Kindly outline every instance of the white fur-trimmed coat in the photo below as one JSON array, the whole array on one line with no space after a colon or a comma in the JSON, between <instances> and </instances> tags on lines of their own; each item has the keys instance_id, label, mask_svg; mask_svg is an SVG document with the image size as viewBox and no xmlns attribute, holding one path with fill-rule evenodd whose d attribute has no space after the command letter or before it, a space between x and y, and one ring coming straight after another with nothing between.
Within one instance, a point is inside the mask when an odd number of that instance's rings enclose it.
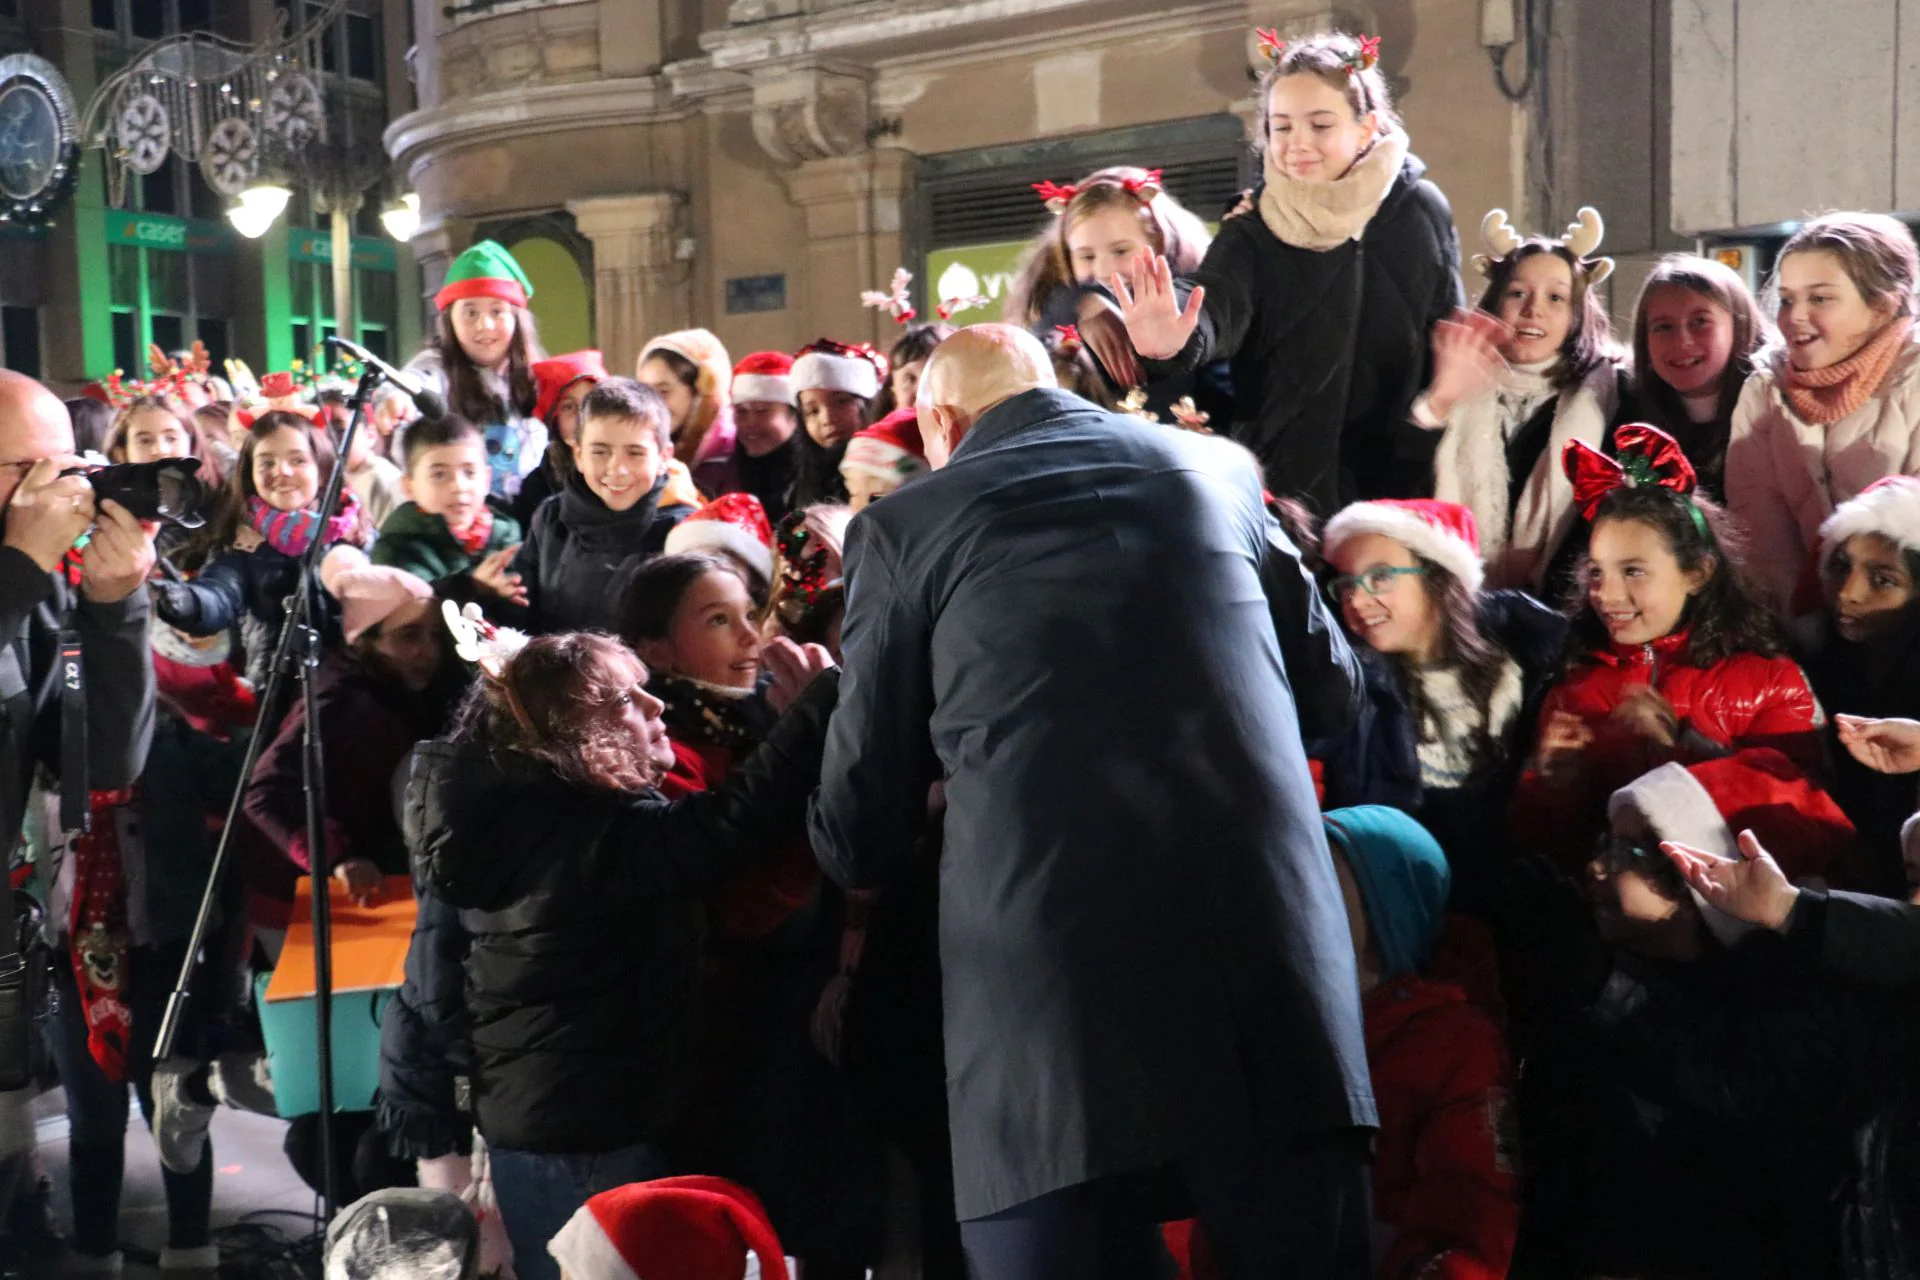
<instances>
[{"instance_id":1,"label":"white fur-trimmed coat","mask_svg":"<svg viewBox=\"0 0 1920 1280\"><path fill-rule=\"evenodd\" d=\"M1510 480L1495 390L1456 405L1450 414L1435 456L1435 498L1467 506L1476 516L1488 588L1540 588L1554 555L1578 519L1571 486L1562 467L1562 452L1573 439L1600 449L1618 402L1617 364L1604 359L1576 386L1555 397L1551 436L1521 491L1517 505L1509 511Z\"/></svg>"}]
</instances>

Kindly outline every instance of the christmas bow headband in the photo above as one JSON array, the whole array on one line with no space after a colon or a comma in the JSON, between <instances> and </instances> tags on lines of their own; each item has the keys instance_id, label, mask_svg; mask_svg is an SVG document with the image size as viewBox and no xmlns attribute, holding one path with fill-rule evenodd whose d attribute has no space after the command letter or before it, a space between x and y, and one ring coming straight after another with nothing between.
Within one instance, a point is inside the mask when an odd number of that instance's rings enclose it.
<instances>
[{"instance_id":1,"label":"christmas bow headband","mask_svg":"<svg viewBox=\"0 0 1920 1280\"><path fill-rule=\"evenodd\" d=\"M1341 57L1340 67L1350 76L1357 75L1374 68L1379 63L1381 37L1356 36L1356 50ZM1288 43L1279 36L1277 29L1256 29L1255 34L1258 53L1269 65L1277 65L1284 56Z\"/></svg>"},{"instance_id":2,"label":"christmas bow headband","mask_svg":"<svg viewBox=\"0 0 1920 1280\"><path fill-rule=\"evenodd\" d=\"M1094 185L1118 185L1143 205L1149 204L1162 193L1163 169L1146 170L1143 176L1121 179L1115 184L1107 180ZM1056 216L1061 215L1073 199L1090 187L1046 181L1032 184L1032 188L1039 196L1049 211Z\"/></svg>"},{"instance_id":3,"label":"christmas bow headband","mask_svg":"<svg viewBox=\"0 0 1920 1280\"><path fill-rule=\"evenodd\" d=\"M1589 286L1598 286L1611 275L1615 265L1611 257L1590 258L1603 240L1605 229L1601 214L1591 206L1582 206L1558 241L1571 253L1586 275ZM1480 228L1488 253L1474 255L1473 262L1484 276L1489 275L1496 264L1503 261L1524 244L1524 239L1512 225L1505 210L1496 208L1486 215Z\"/></svg>"},{"instance_id":4,"label":"christmas bow headband","mask_svg":"<svg viewBox=\"0 0 1920 1280\"><path fill-rule=\"evenodd\" d=\"M1709 542L1713 539L1704 515L1692 499L1696 486L1696 473L1680 445L1667 433L1645 423L1620 426L1614 436L1617 458L1610 458L1579 440L1570 441L1563 452L1562 467L1573 488L1575 504L1590 523L1604 500L1620 488L1662 487L1678 496L1686 506L1698 532Z\"/></svg>"},{"instance_id":5,"label":"christmas bow headband","mask_svg":"<svg viewBox=\"0 0 1920 1280\"><path fill-rule=\"evenodd\" d=\"M910 285L914 275L902 266L893 273L888 292L870 290L860 293L862 306L887 311L897 324L904 326L912 322L918 314L910 299ZM954 296L943 300L936 307L936 313L943 322L962 311L984 307L991 301L986 296Z\"/></svg>"}]
</instances>

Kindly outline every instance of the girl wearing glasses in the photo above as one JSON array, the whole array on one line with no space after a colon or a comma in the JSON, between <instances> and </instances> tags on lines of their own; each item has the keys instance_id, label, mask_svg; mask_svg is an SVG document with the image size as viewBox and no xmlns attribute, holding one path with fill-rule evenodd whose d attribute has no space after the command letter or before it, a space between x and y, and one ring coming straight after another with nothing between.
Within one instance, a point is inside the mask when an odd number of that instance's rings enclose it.
<instances>
[{"instance_id":1,"label":"girl wearing glasses","mask_svg":"<svg viewBox=\"0 0 1920 1280\"><path fill-rule=\"evenodd\" d=\"M1361 724L1323 758L1328 805L1385 804L1413 813L1438 838L1453 867L1454 909L1485 912L1501 857L1503 810L1566 631L1566 619L1520 591L1482 591L1483 571L1475 518L1464 505L1428 500L1383 500L1352 504L1335 515L1324 531L1324 555L1335 574L1328 588L1365 668L1369 695Z\"/></svg>"}]
</instances>

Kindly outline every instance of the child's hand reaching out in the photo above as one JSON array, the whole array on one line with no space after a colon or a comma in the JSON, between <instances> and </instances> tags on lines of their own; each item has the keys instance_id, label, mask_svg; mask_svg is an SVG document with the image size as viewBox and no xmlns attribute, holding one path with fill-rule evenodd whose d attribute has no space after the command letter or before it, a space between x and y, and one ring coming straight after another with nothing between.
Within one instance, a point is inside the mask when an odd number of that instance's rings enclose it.
<instances>
[{"instance_id":1,"label":"child's hand reaching out","mask_svg":"<svg viewBox=\"0 0 1920 1280\"><path fill-rule=\"evenodd\" d=\"M1482 311L1460 309L1435 325L1432 338L1434 370L1426 396L1427 407L1433 417L1444 421L1456 405L1491 390L1509 369L1499 347L1513 335L1511 329L1499 318Z\"/></svg>"},{"instance_id":2,"label":"child's hand reaching out","mask_svg":"<svg viewBox=\"0 0 1920 1280\"><path fill-rule=\"evenodd\" d=\"M1920 721L1893 718L1873 719L1849 715L1838 715L1836 724L1840 741L1859 762L1869 768L1885 774L1901 774L1920 771Z\"/></svg>"},{"instance_id":3,"label":"child's hand reaching out","mask_svg":"<svg viewBox=\"0 0 1920 1280\"><path fill-rule=\"evenodd\" d=\"M472 581L478 589L501 600L525 606L529 601L529 594L520 575L510 572L508 568L520 547L516 545L501 550L486 557L471 572Z\"/></svg>"},{"instance_id":4,"label":"child's hand reaching out","mask_svg":"<svg viewBox=\"0 0 1920 1280\"><path fill-rule=\"evenodd\" d=\"M1732 861L1680 844L1665 842L1660 845L1690 885L1709 905L1739 920L1782 932L1800 893L1750 831L1743 831L1738 838L1739 861Z\"/></svg>"},{"instance_id":5,"label":"child's hand reaching out","mask_svg":"<svg viewBox=\"0 0 1920 1280\"><path fill-rule=\"evenodd\" d=\"M1612 710L1610 720L1634 734L1660 747L1672 747L1679 738L1679 724L1677 716L1670 704L1651 687L1642 687L1630 694Z\"/></svg>"},{"instance_id":6,"label":"child's hand reaching out","mask_svg":"<svg viewBox=\"0 0 1920 1280\"><path fill-rule=\"evenodd\" d=\"M1594 741L1594 732L1579 715L1565 711L1554 711L1543 728L1537 755L1536 769L1553 783L1565 784L1577 776L1580 770L1584 753Z\"/></svg>"},{"instance_id":7,"label":"child's hand reaching out","mask_svg":"<svg viewBox=\"0 0 1920 1280\"><path fill-rule=\"evenodd\" d=\"M1178 303L1168 259L1147 249L1110 281L1134 349L1146 359L1171 359L1179 355L1197 327L1205 297L1205 288L1196 286L1189 295L1184 309Z\"/></svg>"},{"instance_id":8,"label":"child's hand reaching out","mask_svg":"<svg viewBox=\"0 0 1920 1280\"><path fill-rule=\"evenodd\" d=\"M774 677L765 697L776 712L784 714L818 675L834 666L833 659L826 649L819 645L801 646L784 637L776 637L767 643L761 654L763 666Z\"/></svg>"}]
</instances>

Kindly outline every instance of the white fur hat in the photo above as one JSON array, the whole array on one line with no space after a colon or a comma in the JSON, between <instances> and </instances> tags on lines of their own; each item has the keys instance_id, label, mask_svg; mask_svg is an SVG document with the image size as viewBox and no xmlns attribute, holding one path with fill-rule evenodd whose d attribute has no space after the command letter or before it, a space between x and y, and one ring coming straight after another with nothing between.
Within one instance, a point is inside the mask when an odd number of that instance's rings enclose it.
<instances>
[{"instance_id":1,"label":"white fur hat","mask_svg":"<svg viewBox=\"0 0 1920 1280\"><path fill-rule=\"evenodd\" d=\"M1890 540L1903 550L1920 553L1920 478L1892 474L1874 482L1849 501L1842 503L1819 529L1822 562L1835 547L1860 534L1877 534Z\"/></svg>"},{"instance_id":2,"label":"white fur hat","mask_svg":"<svg viewBox=\"0 0 1920 1280\"><path fill-rule=\"evenodd\" d=\"M885 358L867 347L857 347L822 339L804 348L794 360L790 375L791 388L795 394L806 390L843 391L869 401L877 396L885 376Z\"/></svg>"}]
</instances>

